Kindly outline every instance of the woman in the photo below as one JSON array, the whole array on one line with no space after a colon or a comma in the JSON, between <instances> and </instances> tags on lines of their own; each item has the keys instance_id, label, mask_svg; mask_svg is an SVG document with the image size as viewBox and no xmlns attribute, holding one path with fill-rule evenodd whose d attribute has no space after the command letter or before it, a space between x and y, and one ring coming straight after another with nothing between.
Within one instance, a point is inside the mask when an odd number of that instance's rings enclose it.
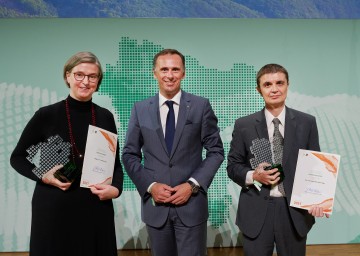
<instances>
[{"instance_id":1,"label":"woman","mask_svg":"<svg viewBox=\"0 0 360 256\"><path fill-rule=\"evenodd\" d=\"M117 255L116 239L115 234L113 205L111 199L118 197L122 193L123 174L117 149L112 185L97 184L89 189L80 187L80 180L88 128L90 124L117 134L115 122L111 112L93 103L92 98L93 93L98 90L103 76L101 65L96 56L89 52L79 52L72 56L65 65L63 75L65 82L70 89L70 94L66 99L59 102L39 109L34 115L26 126L12 155L10 161L12 166L16 171L30 179L36 181L32 202L32 216L30 246L30 255L37 256L54 256L58 255L77 256L98 256ZM59 135L66 144L70 146L70 162L74 163L79 174L72 183L68 182L62 182L54 177L54 173L63 166L56 165L39 178L32 170L36 167L26 158L29 154L26 150L33 145L37 145L41 142L46 143L49 137Z\"/></svg>"}]
</instances>

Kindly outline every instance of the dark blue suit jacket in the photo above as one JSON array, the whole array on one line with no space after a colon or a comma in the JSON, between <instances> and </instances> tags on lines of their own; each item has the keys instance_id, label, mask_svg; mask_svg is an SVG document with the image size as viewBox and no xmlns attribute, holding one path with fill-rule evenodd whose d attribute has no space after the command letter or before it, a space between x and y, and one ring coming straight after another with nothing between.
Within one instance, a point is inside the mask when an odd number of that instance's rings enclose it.
<instances>
[{"instance_id":1,"label":"dark blue suit jacket","mask_svg":"<svg viewBox=\"0 0 360 256\"><path fill-rule=\"evenodd\" d=\"M235 123L231 145L228 157L228 165L227 167L228 175L231 179L242 187L239 200L236 223L244 234L251 238L255 238L261 230L265 219L270 191L270 186L263 186L260 192L252 185L247 187L245 183L247 172L252 169L249 160L255 156L249 151L253 140L257 138L264 138L269 139L264 111L263 110L248 116L237 119ZM291 196L299 149L303 149L320 151L318 133L315 117L286 107L283 157L283 168L285 176L284 185L288 206L290 201ZM296 230L301 237L305 236L311 228L314 223L314 218L305 210L289 207L290 214Z\"/></svg>"},{"instance_id":2,"label":"dark blue suit jacket","mask_svg":"<svg viewBox=\"0 0 360 256\"><path fill-rule=\"evenodd\" d=\"M136 186L139 193L142 198L142 220L147 224L154 227L161 227L167 219L170 205L160 204L155 204L147 190L150 184L154 182L164 183L173 187L185 182L191 177L199 182L201 189L199 193L190 197L186 204L175 207L178 215L186 226L194 226L206 221L208 217L208 211L207 190L224 158L224 151L217 124L217 119L208 100L182 91L178 116L172 152L167 152L165 141L160 119L159 104L159 95L134 104L129 122L125 145L123 149L122 160L127 173ZM203 148L206 148L206 158L202 157Z\"/></svg>"}]
</instances>

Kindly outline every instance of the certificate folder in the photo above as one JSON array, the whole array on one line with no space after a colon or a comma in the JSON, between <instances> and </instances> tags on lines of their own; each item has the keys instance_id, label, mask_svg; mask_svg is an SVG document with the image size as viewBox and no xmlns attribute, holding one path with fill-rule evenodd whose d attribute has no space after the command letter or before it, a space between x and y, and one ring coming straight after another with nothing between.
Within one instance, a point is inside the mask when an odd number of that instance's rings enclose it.
<instances>
[{"instance_id":1,"label":"certificate folder","mask_svg":"<svg viewBox=\"0 0 360 256\"><path fill-rule=\"evenodd\" d=\"M117 141L117 134L112 133L108 131L95 126L89 125L88 133L87 137L85 153L80 186L83 187L88 188L93 185L98 184L111 184L112 180L116 155Z\"/></svg>"},{"instance_id":2,"label":"certificate folder","mask_svg":"<svg viewBox=\"0 0 360 256\"><path fill-rule=\"evenodd\" d=\"M323 207L324 213L332 214L334 202L336 187L340 161L340 155L320 152L300 149L299 151L294 182L290 204L290 206L302 209L309 209L313 206L318 206Z\"/></svg>"}]
</instances>

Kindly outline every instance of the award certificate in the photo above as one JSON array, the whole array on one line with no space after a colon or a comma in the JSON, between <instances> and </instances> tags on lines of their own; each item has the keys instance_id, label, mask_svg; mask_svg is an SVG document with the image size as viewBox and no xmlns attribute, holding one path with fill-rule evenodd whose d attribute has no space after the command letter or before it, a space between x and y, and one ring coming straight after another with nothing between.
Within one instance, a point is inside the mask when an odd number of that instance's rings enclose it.
<instances>
[{"instance_id":1,"label":"award certificate","mask_svg":"<svg viewBox=\"0 0 360 256\"><path fill-rule=\"evenodd\" d=\"M294 182L290 204L290 206L302 209L309 209L313 206L318 206L323 207L324 213L331 214L333 209L334 200L340 160L340 155L300 149L299 151Z\"/></svg>"},{"instance_id":2,"label":"award certificate","mask_svg":"<svg viewBox=\"0 0 360 256\"><path fill-rule=\"evenodd\" d=\"M117 141L117 134L112 133L106 130L90 125L89 126L85 151L84 160L81 179L80 186L83 187L88 188L93 185L98 184L111 184L112 180L116 155Z\"/></svg>"}]
</instances>

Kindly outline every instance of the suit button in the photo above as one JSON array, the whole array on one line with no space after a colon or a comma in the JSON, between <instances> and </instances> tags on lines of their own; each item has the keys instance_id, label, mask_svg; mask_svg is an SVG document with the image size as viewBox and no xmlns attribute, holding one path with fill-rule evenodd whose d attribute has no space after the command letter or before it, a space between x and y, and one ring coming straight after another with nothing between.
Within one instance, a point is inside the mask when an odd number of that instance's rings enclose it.
<instances>
[{"instance_id":1,"label":"suit button","mask_svg":"<svg viewBox=\"0 0 360 256\"><path fill-rule=\"evenodd\" d=\"M171 163L169 163L169 167L172 168L173 166L173 164Z\"/></svg>"}]
</instances>

